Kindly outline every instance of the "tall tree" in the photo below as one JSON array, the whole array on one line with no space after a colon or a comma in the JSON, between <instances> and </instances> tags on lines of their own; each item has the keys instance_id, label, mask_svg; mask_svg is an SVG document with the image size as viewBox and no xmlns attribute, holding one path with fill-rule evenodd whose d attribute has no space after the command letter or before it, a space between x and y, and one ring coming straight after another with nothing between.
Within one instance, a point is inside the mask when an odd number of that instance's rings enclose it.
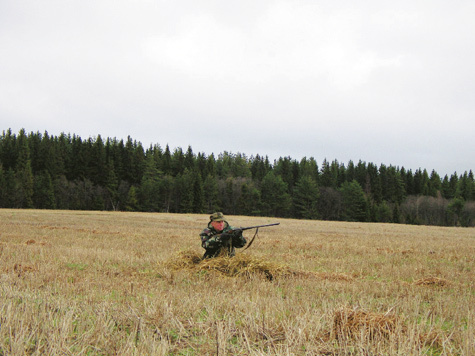
<instances>
[{"instance_id":1,"label":"tall tree","mask_svg":"<svg viewBox=\"0 0 475 356\"><path fill-rule=\"evenodd\" d=\"M343 202L343 219L349 221L357 221L362 222L367 221L368 213L368 208L366 198L364 192L362 188L356 180L351 181L353 182L345 182L340 189L342 194Z\"/></svg>"},{"instance_id":2,"label":"tall tree","mask_svg":"<svg viewBox=\"0 0 475 356\"><path fill-rule=\"evenodd\" d=\"M17 146L18 158L16 164L16 177L18 181L20 190L19 194L21 202L19 207L24 208L33 208L33 202L32 198L33 194L33 187L34 183L29 152L28 139L25 133L25 129L21 129L19 134L17 142Z\"/></svg>"},{"instance_id":3,"label":"tall tree","mask_svg":"<svg viewBox=\"0 0 475 356\"><path fill-rule=\"evenodd\" d=\"M211 213L215 211L219 210L218 199L218 185L215 177L210 174L208 174L205 179L203 185L204 200L205 210L206 213Z\"/></svg>"},{"instance_id":4,"label":"tall tree","mask_svg":"<svg viewBox=\"0 0 475 356\"><path fill-rule=\"evenodd\" d=\"M204 212L204 191L203 182L201 176L197 170L193 170L192 172L193 188L193 198L192 209L193 213L195 213L199 214Z\"/></svg>"},{"instance_id":5,"label":"tall tree","mask_svg":"<svg viewBox=\"0 0 475 356\"><path fill-rule=\"evenodd\" d=\"M155 161L152 155L149 155L146 160L145 166L145 170L143 175L141 184L139 188L138 194L139 202L141 206L141 210L153 212L159 210L160 192L160 183L159 179L160 173L157 166Z\"/></svg>"},{"instance_id":6,"label":"tall tree","mask_svg":"<svg viewBox=\"0 0 475 356\"><path fill-rule=\"evenodd\" d=\"M34 190L32 198L35 208L44 209L55 209L55 198L54 189L51 177L48 171L44 170L44 171L38 173L34 178Z\"/></svg>"},{"instance_id":7,"label":"tall tree","mask_svg":"<svg viewBox=\"0 0 475 356\"><path fill-rule=\"evenodd\" d=\"M89 170L88 178L95 184L101 186L105 186L107 180L106 161L106 155L104 143L100 134L93 143L90 151Z\"/></svg>"},{"instance_id":8,"label":"tall tree","mask_svg":"<svg viewBox=\"0 0 475 356\"><path fill-rule=\"evenodd\" d=\"M261 199L260 191L256 187L252 181L243 181L241 188L241 194L238 200L237 207L239 215L255 216L260 215Z\"/></svg>"},{"instance_id":9,"label":"tall tree","mask_svg":"<svg viewBox=\"0 0 475 356\"><path fill-rule=\"evenodd\" d=\"M318 200L320 193L317 185L315 181L311 176L306 175L301 177L298 181L294 190L293 200L294 210L295 217L305 219L316 219L318 216Z\"/></svg>"},{"instance_id":10,"label":"tall tree","mask_svg":"<svg viewBox=\"0 0 475 356\"><path fill-rule=\"evenodd\" d=\"M325 159L323 160L320 176L320 182L319 182L321 186L326 187L336 188L337 186L337 179L336 172L332 168L329 162Z\"/></svg>"},{"instance_id":11,"label":"tall tree","mask_svg":"<svg viewBox=\"0 0 475 356\"><path fill-rule=\"evenodd\" d=\"M291 196L287 192L288 190L287 185L280 176L275 175L271 170L263 179L261 183L261 188L262 210L263 214L267 216L271 216L284 217L288 216L291 205Z\"/></svg>"},{"instance_id":12,"label":"tall tree","mask_svg":"<svg viewBox=\"0 0 475 356\"><path fill-rule=\"evenodd\" d=\"M435 170L432 170L429 181L429 185L428 194L433 197L437 197L441 193L442 185L441 179L440 177Z\"/></svg>"}]
</instances>

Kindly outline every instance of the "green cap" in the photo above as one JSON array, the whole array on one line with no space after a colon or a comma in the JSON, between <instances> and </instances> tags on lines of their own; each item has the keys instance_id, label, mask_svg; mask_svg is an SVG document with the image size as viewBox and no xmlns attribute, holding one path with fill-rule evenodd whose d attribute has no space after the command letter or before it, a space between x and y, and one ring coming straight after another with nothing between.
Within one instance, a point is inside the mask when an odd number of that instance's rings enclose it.
<instances>
[{"instance_id":1,"label":"green cap","mask_svg":"<svg viewBox=\"0 0 475 356\"><path fill-rule=\"evenodd\" d=\"M213 213L210 217L210 221L218 221L216 222L225 221L224 216L222 212L217 212Z\"/></svg>"}]
</instances>

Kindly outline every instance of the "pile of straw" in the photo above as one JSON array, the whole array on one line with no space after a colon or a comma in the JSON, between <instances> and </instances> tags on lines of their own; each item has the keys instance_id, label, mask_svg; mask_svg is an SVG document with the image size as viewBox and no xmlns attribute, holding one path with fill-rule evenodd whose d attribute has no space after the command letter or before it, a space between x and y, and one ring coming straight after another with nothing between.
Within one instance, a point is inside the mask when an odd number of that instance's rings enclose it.
<instances>
[{"instance_id":1,"label":"pile of straw","mask_svg":"<svg viewBox=\"0 0 475 356\"><path fill-rule=\"evenodd\" d=\"M436 286L441 287L449 285L450 283L449 281L442 278L436 277L430 277L422 279L421 279L414 282L415 285L424 286Z\"/></svg>"},{"instance_id":2,"label":"pile of straw","mask_svg":"<svg viewBox=\"0 0 475 356\"><path fill-rule=\"evenodd\" d=\"M343 308L334 313L332 333L332 337L337 340L345 342L349 339L355 339L362 338L368 340L389 340L391 335L402 334L406 339L409 331L399 317L393 314L388 313L382 314L356 309ZM428 345L432 347L439 348L442 346L444 338L440 332L432 331L428 333L420 333L416 339L417 342L423 345Z\"/></svg>"},{"instance_id":3,"label":"pile of straw","mask_svg":"<svg viewBox=\"0 0 475 356\"><path fill-rule=\"evenodd\" d=\"M272 280L277 277L295 276L307 274L304 272L294 271L287 266L274 263L255 257L245 254L238 254L233 257L223 256L207 259L203 259L199 254L194 251L186 250L188 251L181 251L174 257L165 263L165 267L175 270L187 270L193 272L200 272L204 271L211 272L216 272L222 275L231 277L244 276L248 277L252 275L264 275L268 280Z\"/></svg>"},{"instance_id":4,"label":"pile of straw","mask_svg":"<svg viewBox=\"0 0 475 356\"><path fill-rule=\"evenodd\" d=\"M370 339L381 338L388 338L391 334L395 332L399 324L399 320L395 315L374 313L362 310L358 310L345 308L335 312L333 323L333 334L336 339L351 339L362 336Z\"/></svg>"}]
</instances>

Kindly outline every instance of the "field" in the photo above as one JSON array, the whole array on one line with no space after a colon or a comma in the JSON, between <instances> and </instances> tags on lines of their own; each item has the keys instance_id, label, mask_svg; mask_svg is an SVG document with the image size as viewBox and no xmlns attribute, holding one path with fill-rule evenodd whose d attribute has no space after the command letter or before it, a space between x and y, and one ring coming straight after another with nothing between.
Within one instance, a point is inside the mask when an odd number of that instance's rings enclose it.
<instances>
[{"instance_id":1,"label":"field","mask_svg":"<svg viewBox=\"0 0 475 356\"><path fill-rule=\"evenodd\" d=\"M208 215L191 215L23 210L0 210L0 355L389 355L475 355L475 229L380 224L369 224L229 216L228 221L236 227L280 222L279 226L262 229L251 247L245 251L239 250L235 258L200 261L198 257L203 253L198 235L208 222ZM252 238L253 231L244 235Z\"/></svg>"}]
</instances>

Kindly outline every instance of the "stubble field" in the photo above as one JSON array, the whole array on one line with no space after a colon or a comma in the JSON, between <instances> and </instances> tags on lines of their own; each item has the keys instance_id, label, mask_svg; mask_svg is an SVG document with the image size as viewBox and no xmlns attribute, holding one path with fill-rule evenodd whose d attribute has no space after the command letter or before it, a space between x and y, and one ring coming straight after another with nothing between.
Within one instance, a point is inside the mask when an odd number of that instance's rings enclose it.
<instances>
[{"instance_id":1,"label":"stubble field","mask_svg":"<svg viewBox=\"0 0 475 356\"><path fill-rule=\"evenodd\" d=\"M235 258L200 262L198 257L203 253L198 235L208 222L208 215L192 215L22 210L0 210L0 355L466 355L475 355L475 229L312 221L234 216L226 217L233 226L248 226L280 222L279 226L262 229L252 246L246 251L239 250ZM252 238L253 231L244 235Z\"/></svg>"}]
</instances>

